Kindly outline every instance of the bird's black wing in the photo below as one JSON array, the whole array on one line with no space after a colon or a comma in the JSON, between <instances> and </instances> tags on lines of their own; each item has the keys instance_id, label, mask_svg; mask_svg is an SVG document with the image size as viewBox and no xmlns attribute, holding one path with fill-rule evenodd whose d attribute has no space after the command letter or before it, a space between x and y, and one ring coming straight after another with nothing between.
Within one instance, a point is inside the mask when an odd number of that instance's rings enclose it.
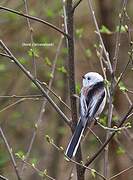
<instances>
[{"instance_id":1,"label":"bird's black wing","mask_svg":"<svg viewBox=\"0 0 133 180\"><path fill-rule=\"evenodd\" d=\"M97 112L105 96L105 91L103 83L99 83L95 85L90 88L83 89L81 90L80 105L80 112L83 125L86 126L87 122L87 121L92 120L95 115Z\"/></svg>"}]
</instances>

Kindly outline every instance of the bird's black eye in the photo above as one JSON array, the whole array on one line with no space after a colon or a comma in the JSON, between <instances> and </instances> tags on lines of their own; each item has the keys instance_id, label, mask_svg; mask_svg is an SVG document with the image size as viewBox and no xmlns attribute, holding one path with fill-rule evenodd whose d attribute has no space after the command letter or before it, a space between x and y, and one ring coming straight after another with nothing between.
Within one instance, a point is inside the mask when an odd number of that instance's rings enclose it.
<instances>
[{"instance_id":1,"label":"bird's black eye","mask_svg":"<svg viewBox=\"0 0 133 180\"><path fill-rule=\"evenodd\" d=\"M90 80L92 78L89 77L86 79Z\"/></svg>"}]
</instances>

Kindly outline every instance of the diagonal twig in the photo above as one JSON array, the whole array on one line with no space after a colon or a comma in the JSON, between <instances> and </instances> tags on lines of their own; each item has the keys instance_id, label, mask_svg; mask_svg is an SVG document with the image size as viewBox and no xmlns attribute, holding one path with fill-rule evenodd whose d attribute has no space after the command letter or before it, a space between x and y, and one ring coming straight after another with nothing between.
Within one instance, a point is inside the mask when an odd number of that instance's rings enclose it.
<instances>
[{"instance_id":1,"label":"diagonal twig","mask_svg":"<svg viewBox=\"0 0 133 180\"><path fill-rule=\"evenodd\" d=\"M19 173L15 159L13 154L12 149L9 144L5 135L1 127L0 128L0 133L2 138L4 142L8 152L10 156L11 161L14 168L15 172L17 176L17 178L18 180L22 180L19 174Z\"/></svg>"},{"instance_id":2,"label":"diagonal twig","mask_svg":"<svg viewBox=\"0 0 133 180\"><path fill-rule=\"evenodd\" d=\"M40 23L42 23L46 25L59 32L65 36L68 37L70 36L67 34L59 28L52 24L48 22L37 17L32 16L19 12L12 9L6 7L0 6L0 10L4 10L9 12L14 13L18 15L22 16L26 18L28 18L32 20L36 21Z\"/></svg>"},{"instance_id":3,"label":"diagonal twig","mask_svg":"<svg viewBox=\"0 0 133 180\"><path fill-rule=\"evenodd\" d=\"M73 6L72 12L73 10L73 13L80 4L83 0L78 0Z\"/></svg>"}]
</instances>

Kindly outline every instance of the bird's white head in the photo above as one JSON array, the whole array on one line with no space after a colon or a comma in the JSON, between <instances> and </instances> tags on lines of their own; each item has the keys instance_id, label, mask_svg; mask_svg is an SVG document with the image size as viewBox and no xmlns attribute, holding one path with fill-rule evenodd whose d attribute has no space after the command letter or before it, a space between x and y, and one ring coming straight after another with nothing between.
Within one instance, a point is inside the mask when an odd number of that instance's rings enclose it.
<instances>
[{"instance_id":1,"label":"bird's white head","mask_svg":"<svg viewBox=\"0 0 133 180\"><path fill-rule=\"evenodd\" d=\"M83 87L90 86L94 85L100 82L103 82L103 77L99 74L95 72L90 72L88 73L81 77L83 77Z\"/></svg>"}]
</instances>

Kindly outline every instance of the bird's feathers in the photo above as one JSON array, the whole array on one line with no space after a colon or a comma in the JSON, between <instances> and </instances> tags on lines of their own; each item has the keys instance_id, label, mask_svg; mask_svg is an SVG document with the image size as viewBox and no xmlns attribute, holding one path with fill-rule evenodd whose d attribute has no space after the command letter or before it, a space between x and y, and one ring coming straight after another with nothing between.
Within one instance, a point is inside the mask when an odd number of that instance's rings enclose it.
<instances>
[{"instance_id":1,"label":"bird's feathers","mask_svg":"<svg viewBox=\"0 0 133 180\"><path fill-rule=\"evenodd\" d=\"M83 86L81 90L80 99L80 119L76 127L75 131L73 135L66 151L66 155L70 158L74 156L75 156L83 133L86 128L92 121L94 117L96 118L102 111L105 105L106 99L106 91L104 85L102 76L97 73L93 73L95 72L91 73L87 73L84 77L83 75Z\"/></svg>"},{"instance_id":2,"label":"bird's feathers","mask_svg":"<svg viewBox=\"0 0 133 180\"><path fill-rule=\"evenodd\" d=\"M76 153L81 139L82 135L84 131L84 127L82 122L81 119L80 119L77 125L74 133L69 143L66 151L66 155L70 158L73 158L71 157L75 156Z\"/></svg>"}]
</instances>

